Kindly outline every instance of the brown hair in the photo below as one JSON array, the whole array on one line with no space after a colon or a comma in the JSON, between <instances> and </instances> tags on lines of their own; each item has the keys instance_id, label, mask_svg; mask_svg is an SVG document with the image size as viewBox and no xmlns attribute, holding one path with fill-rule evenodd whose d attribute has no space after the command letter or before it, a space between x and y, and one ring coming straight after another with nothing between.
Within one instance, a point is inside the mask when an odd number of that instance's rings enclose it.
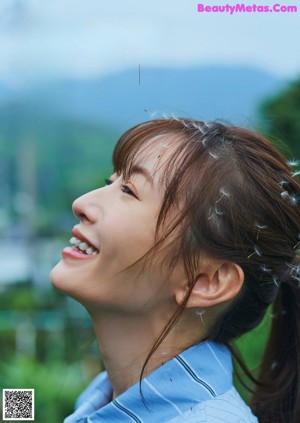
<instances>
[{"instance_id":1,"label":"brown hair","mask_svg":"<svg viewBox=\"0 0 300 423\"><path fill-rule=\"evenodd\" d=\"M242 289L216 323L207 338L227 345L250 379L256 383L251 404L251 408L261 423L295 423L300 421L300 268L297 250L300 239L300 189L299 184L284 156L264 137L247 129L215 122L205 122L182 118L167 118L144 122L130 129L121 136L114 150L113 161L115 171L128 179L133 164L137 163L140 153L148 142L156 143L156 137L161 136L176 142L175 149L164 168L160 181L166 188L156 227L156 241L154 247L137 262L153 258L170 235L176 233L174 239L163 248L164 257L171 271L179 258L183 261L189 288L188 294L153 346L142 370L142 375L150 357L177 322L183 312L196 279L200 258L204 256L232 261L241 266L245 275ZM230 342L254 328L261 322L270 303L274 305L274 317L271 331L258 379L253 377ZM175 219L166 220L170 212L179 211ZM158 238L158 233L164 227L163 235Z\"/></svg>"}]
</instances>

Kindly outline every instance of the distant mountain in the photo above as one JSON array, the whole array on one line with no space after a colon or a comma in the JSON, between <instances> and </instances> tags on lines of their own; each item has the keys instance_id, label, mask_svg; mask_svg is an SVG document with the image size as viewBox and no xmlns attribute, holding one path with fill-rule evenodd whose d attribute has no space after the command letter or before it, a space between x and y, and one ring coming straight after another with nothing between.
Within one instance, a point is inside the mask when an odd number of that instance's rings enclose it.
<instances>
[{"instance_id":1,"label":"distant mountain","mask_svg":"<svg viewBox=\"0 0 300 423\"><path fill-rule=\"evenodd\" d=\"M210 119L219 118L226 119L238 124L246 123L254 118L258 102L283 87L286 81L266 72L254 68L242 67L206 67L181 69L165 68L145 68L141 67L140 76L138 68L129 70L99 79L82 81L78 80L69 80L55 81L31 89L23 94L24 98L34 105L40 111L44 109L58 115L96 123L104 123L120 129L130 126L140 121L150 119L156 112L159 117L163 113L191 116L203 119Z\"/></svg>"},{"instance_id":2,"label":"distant mountain","mask_svg":"<svg viewBox=\"0 0 300 423\"><path fill-rule=\"evenodd\" d=\"M165 113L207 119L221 118L237 124L250 126L255 119L255 110L260 100L275 93L284 86L285 82L267 73L255 69L243 68L208 67L194 69L145 69L141 66L140 81L138 69L133 69L101 79L86 81L54 81L22 91L12 90L0 85L0 198L3 202L1 207L14 217L28 212L28 207L33 209L30 216L34 225L47 231L52 227L70 228L71 203L76 197L89 190L103 185L103 179L109 176L113 146L123 131L138 122L161 116ZM24 206L24 192L28 204Z\"/></svg>"},{"instance_id":3,"label":"distant mountain","mask_svg":"<svg viewBox=\"0 0 300 423\"><path fill-rule=\"evenodd\" d=\"M0 83L0 108L1 106L1 105L7 103L5 102L10 101L14 98L15 94L9 87L5 85Z\"/></svg>"}]
</instances>

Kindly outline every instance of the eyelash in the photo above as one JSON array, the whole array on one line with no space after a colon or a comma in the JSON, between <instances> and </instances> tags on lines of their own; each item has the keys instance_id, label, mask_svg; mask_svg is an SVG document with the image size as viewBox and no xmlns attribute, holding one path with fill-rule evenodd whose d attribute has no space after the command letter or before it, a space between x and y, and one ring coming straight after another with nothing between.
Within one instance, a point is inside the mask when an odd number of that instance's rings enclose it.
<instances>
[{"instance_id":1,"label":"eyelash","mask_svg":"<svg viewBox=\"0 0 300 423\"><path fill-rule=\"evenodd\" d=\"M128 194L129 195L131 195L135 197L136 199L137 197L130 188L127 185L123 185L122 183L121 187L121 191ZM113 183L113 181L109 179L104 179L106 185L109 185Z\"/></svg>"}]
</instances>

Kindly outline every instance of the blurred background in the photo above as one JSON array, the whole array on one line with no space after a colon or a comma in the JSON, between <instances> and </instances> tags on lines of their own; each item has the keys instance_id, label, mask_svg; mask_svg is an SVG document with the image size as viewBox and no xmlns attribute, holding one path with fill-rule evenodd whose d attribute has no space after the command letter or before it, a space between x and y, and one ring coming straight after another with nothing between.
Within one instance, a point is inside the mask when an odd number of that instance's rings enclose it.
<instances>
[{"instance_id":1,"label":"blurred background","mask_svg":"<svg viewBox=\"0 0 300 423\"><path fill-rule=\"evenodd\" d=\"M198 14L196 1L167 0L162 3L133 1L105 3L94 0L1 0L0 11L0 388L35 388L36 422L59 423L72 411L76 396L103 367L86 310L73 300L54 290L49 280L49 271L60 260L62 248L67 245L76 220L71 211L72 202L83 193L102 186L112 170L111 155L115 142L124 130L141 121L174 114L208 120L218 118L239 125L264 131L290 159L300 158L300 59L297 42L300 37L299 13L255 14ZM259 363L272 317L271 309L260 327L237 342L253 372Z\"/></svg>"}]
</instances>

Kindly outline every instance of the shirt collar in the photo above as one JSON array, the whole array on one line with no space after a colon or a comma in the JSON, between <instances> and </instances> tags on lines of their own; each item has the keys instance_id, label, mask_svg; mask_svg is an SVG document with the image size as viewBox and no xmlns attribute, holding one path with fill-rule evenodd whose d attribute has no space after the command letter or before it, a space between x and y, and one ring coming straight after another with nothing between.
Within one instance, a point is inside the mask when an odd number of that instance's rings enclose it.
<instances>
[{"instance_id":1,"label":"shirt collar","mask_svg":"<svg viewBox=\"0 0 300 423\"><path fill-rule=\"evenodd\" d=\"M164 364L143 379L142 384L143 401L140 392L139 383L135 384L111 402L112 388L106 372L101 373L88 387L79 398L76 411L65 419L64 423L97 423L110 421L123 422L149 423L154 421L155 417L159 415L159 421L167 421L183 413L200 402L211 399L224 393L232 387L232 362L230 352L226 346L212 341L204 341L189 348Z\"/></svg>"}]
</instances>

